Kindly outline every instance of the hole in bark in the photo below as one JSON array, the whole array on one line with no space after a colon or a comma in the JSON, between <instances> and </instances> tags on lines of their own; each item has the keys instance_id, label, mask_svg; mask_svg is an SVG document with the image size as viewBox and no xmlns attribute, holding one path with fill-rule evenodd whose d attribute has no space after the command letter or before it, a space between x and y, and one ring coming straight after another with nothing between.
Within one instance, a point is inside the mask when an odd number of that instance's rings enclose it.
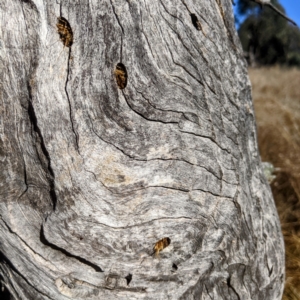
<instances>
[{"instance_id":1,"label":"hole in bark","mask_svg":"<svg viewBox=\"0 0 300 300\"><path fill-rule=\"evenodd\" d=\"M66 47L71 47L73 43L73 33L71 27L69 23L66 19L62 17L58 17L57 19L57 23L56 25L58 34L59 34L61 40Z\"/></svg>"},{"instance_id":2,"label":"hole in bark","mask_svg":"<svg viewBox=\"0 0 300 300\"><path fill-rule=\"evenodd\" d=\"M125 278L127 282L127 284L128 286L131 281L132 279L132 274L129 273Z\"/></svg>"},{"instance_id":3,"label":"hole in bark","mask_svg":"<svg viewBox=\"0 0 300 300\"><path fill-rule=\"evenodd\" d=\"M226 280L227 282L227 286L231 287L229 286L231 286L230 283L230 278L229 276Z\"/></svg>"},{"instance_id":4,"label":"hole in bark","mask_svg":"<svg viewBox=\"0 0 300 300\"><path fill-rule=\"evenodd\" d=\"M197 30L201 30L202 28L200 23L196 15L195 14L191 14L191 19L194 26Z\"/></svg>"},{"instance_id":5,"label":"hole in bark","mask_svg":"<svg viewBox=\"0 0 300 300\"><path fill-rule=\"evenodd\" d=\"M127 80L128 76L126 68L124 64L120 63L119 62L116 66L114 73L118 87L121 89L124 89L127 85Z\"/></svg>"},{"instance_id":6,"label":"hole in bark","mask_svg":"<svg viewBox=\"0 0 300 300\"><path fill-rule=\"evenodd\" d=\"M270 270L269 268L269 276L270 278L273 272L273 265Z\"/></svg>"},{"instance_id":7,"label":"hole in bark","mask_svg":"<svg viewBox=\"0 0 300 300\"><path fill-rule=\"evenodd\" d=\"M173 262L172 269L177 270L178 270L178 266L174 263Z\"/></svg>"}]
</instances>

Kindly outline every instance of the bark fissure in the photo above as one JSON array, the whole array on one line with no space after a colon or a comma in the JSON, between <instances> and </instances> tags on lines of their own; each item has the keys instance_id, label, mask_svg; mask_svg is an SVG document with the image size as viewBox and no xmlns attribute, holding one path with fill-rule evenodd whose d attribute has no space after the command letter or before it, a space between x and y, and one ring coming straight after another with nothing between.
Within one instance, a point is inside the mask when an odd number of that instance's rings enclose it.
<instances>
[{"instance_id":1,"label":"bark fissure","mask_svg":"<svg viewBox=\"0 0 300 300\"><path fill-rule=\"evenodd\" d=\"M195 76L188 70L187 69L186 67L181 64L177 62L175 62L172 51L171 50L166 40L166 45L168 49L171 56L172 60L175 65L180 67L181 68L196 81L201 85L204 86L206 85L199 79ZM216 94L213 90L212 92L215 94ZM208 88L210 88L209 85Z\"/></svg>"},{"instance_id":2,"label":"bark fissure","mask_svg":"<svg viewBox=\"0 0 300 300\"><path fill-rule=\"evenodd\" d=\"M41 226L40 235L40 240L44 245L49 246L49 247L62 253L68 257L73 258L77 260L83 264L88 266L95 270L95 272L103 272L103 270L98 266L82 257L75 255L72 254L63 248L60 247L48 241L45 236L44 233L43 225Z\"/></svg>"},{"instance_id":3,"label":"bark fissure","mask_svg":"<svg viewBox=\"0 0 300 300\"><path fill-rule=\"evenodd\" d=\"M14 286L4 282L4 278L3 276L9 276L12 274L7 274L8 272L6 271L10 268L9 267L4 260L3 261L1 250L0 253L0 277L1 295L4 299L5 300L18 299L19 295L15 289L15 287Z\"/></svg>"},{"instance_id":4,"label":"bark fissure","mask_svg":"<svg viewBox=\"0 0 300 300\"><path fill-rule=\"evenodd\" d=\"M21 199L24 194L28 191L29 186L27 178L27 173L26 164L23 151L22 150L19 136L18 129L17 131L17 137L19 145L20 151L22 156L23 164L23 171L24 183L26 187L25 188L25 189L18 198L17 201Z\"/></svg>"},{"instance_id":5,"label":"bark fissure","mask_svg":"<svg viewBox=\"0 0 300 300\"><path fill-rule=\"evenodd\" d=\"M232 185L236 185L236 184L229 182L225 180L221 177L218 177L217 175L207 168L201 165L192 163L187 160L181 159L169 158L167 159L161 158L143 159L132 156L127 153L122 149L116 146L115 144L105 140L97 134L92 125L92 130L96 136L104 142L109 144L111 145L120 151L126 156L136 161L148 162L151 161L178 161L182 162L198 167L205 169L207 171L218 179ZM207 136L203 136L194 134L194 135L198 136L202 138L207 138L209 139L221 149L229 154L231 154L230 152L225 149L221 148L214 140ZM115 193L115 192L110 189L102 182L97 179L105 188L107 188L110 192ZM193 133L187 132L180 130L181 132L189 134L193 134ZM86 170L92 173L95 177L96 179L96 175L92 172L90 170ZM194 149L198 152L200 150Z\"/></svg>"},{"instance_id":6,"label":"bark fissure","mask_svg":"<svg viewBox=\"0 0 300 300\"><path fill-rule=\"evenodd\" d=\"M193 96L193 94L188 90L182 86L181 86L175 82L173 82L175 85L183 89L187 92L188 92L190 96ZM171 77L176 78L180 80L185 84L187 84L184 80L184 79L178 76L172 75L170 75Z\"/></svg>"},{"instance_id":7,"label":"bark fissure","mask_svg":"<svg viewBox=\"0 0 300 300\"><path fill-rule=\"evenodd\" d=\"M73 115L71 103L68 91L68 86L70 71L70 66L71 52L71 48L70 46L68 50L67 69L67 76L66 74L65 88L64 86L65 91L69 106L69 113L71 125L72 130L75 136L75 143L77 152L80 154L79 149L79 136L75 129L73 117Z\"/></svg>"},{"instance_id":8,"label":"bark fissure","mask_svg":"<svg viewBox=\"0 0 300 300\"><path fill-rule=\"evenodd\" d=\"M172 110L168 109L164 110L157 107L153 105L149 99L145 97L143 93L137 90L138 89L134 86L135 89L137 93L141 95L147 102L148 104L156 110L160 111L161 112L171 112L180 114L184 114L184 112L180 111ZM173 123L177 123L179 122L175 122Z\"/></svg>"},{"instance_id":9,"label":"bark fissure","mask_svg":"<svg viewBox=\"0 0 300 300\"><path fill-rule=\"evenodd\" d=\"M105 143L106 143L112 146L126 156L132 159L134 159L136 158L132 156L124 151L124 150L117 146L113 143L109 141L104 139L98 134L96 132L92 124L92 130L95 135L102 141Z\"/></svg>"},{"instance_id":10,"label":"bark fissure","mask_svg":"<svg viewBox=\"0 0 300 300\"><path fill-rule=\"evenodd\" d=\"M155 222L161 221L176 220L180 221L182 220L201 221L202 223L204 218L205 220L209 221L209 217L208 216L200 215L203 219L200 218L196 218L180 216L174 218L168 217L158 218L152 219L149 221L138 223L137 223L133 225L120 226L116 227L114 226L108 225L104 223L93 221L88 220L90 219L84 220L88 223L91 223L96 225L100 225L106 227L116 230L128 229L138 227L143 226L147 224L151 224Z\"/></svg>"},{"instance_id":11,"label":"bark fissure","mask_svg":"<svg viewBox=\"0 0 300 300\"><path fill-rule=\"evenodd\" d=\"M118 23L122 31L123 36L124 34L124 30L123 26L122 26L118 15L116 14L115 7L113 4L112 0L110 0L110 1L112 8L113 12Z\"/></svg>"},{"instance_id":12,"label":"bark fissure","mask_svg":"<svg viewBox=\"0 0 300 300\"><path fill-rule=\"evenodd\" d=\"M228 288L232 290L236 296L237 296L238 300L241 300L240 296L237 292L235 288L232 286L230 282L231 278L232 277L228 277L227 280L227 282Z\"/></svg>"},{"instance_id":13,"label":"bark fissure","mask_svg":"<svg viewBox=\"0 0 300 300\"><path fill-rule=\"evenodd\" d=\"M218 146L217 147L231 155L237 159L238 158L234 156L233 152L232 152L225 148L222 148L212 137L208 136L200 135L193 132L184 131L180 129L180 133L181 132L185 134L188 134L193 135L197 137L202 137L200 138L208 139L214 143L214 144Z\"/></svg>"},{"instance_id":14,"label":"bark fissure","mask_svg":"<svg viewBox=\"0 0 300 300\"><path fill-rule=\"evenodd\" d=\"M166 124L178 124L178 122L170 121L171 122L161 120L148 118L143 114L135 109L133 107L131 103L130 105L130 101L127 98L127 97L123 90L122 92L123 96L125 100L125 101L130 109L144 119L151 122L156 122Z\"/></svg>"},{"instance_id":15,"label":"bark fissure","mask_svg":"<svg viewBox=\"0 0 300 300\"><path fill-rule=\"evenodd\" d=\"M195 80L204 87L207 86L210 91L215 95L217 94L213 88L204 80L205 84L204 85L203 81L198 78L194 75L184 66L180 63L175 61L173 54L167 41L165 41L170 54L171 54L171 57L174 64L180 67Z\"/></svg>"},{"instance_id":16,"label":"bark fissure","mask_svg":"<svg viewBox=\"0 0 300 300\"><path fill-rule=\"evenodd\" d=\"M0 218L5 226L11 234L15 235L18 239L21 239L19 240L30 249L34 254L38 256L44 260L48 260L47 259L34 250L19 234L11 229L11 228L3 218L1 215Z\"/></svg>"},{"instance_id":17,"label":"bark fissure","mask_svg":"<svg viewBox=\"0 0 300 300\"><path fill-rule=\"evenodd\" d=\"M152 49L147 36L144 30L143 22L143 18L142 11L141 9L141 26L142 32L144 36L149 48L153 58L155 59L155 57L153 53Z\"/></svg>"},{"instance_id":18,"label":"bark fissure","mask_svg":"<svg viewBox=\"0 0 300 300\"><path fill-rule=\"evenodd\" d=\"M29 119L32 125L34 132L38 135L40 142L41 149L48 163L47 165L48 175L47 177L49 186L49 191L50 197L52 201L53 209L55 211L57 203L57 196L55 190L55 175L51 165L51 159L44 142L43 136L40 129L38 125L37 119L34 108L32 102L32 96L30 83L28 81L27 85L29 98L28 99L28 113Z\"/></svg>"},{"instance_id":19,"label":"bark fissure","mask_svg":"<svg viewBox=\"0 0 300 300\"><path fill-rule=\"evenodd\" d=\"M143 161L147 162L152 161L176 161L186 163L192 166L197 167L198 167L205 170L210 174L214 176L216 178L222 182L223 181L226 183L236 186L237 184L232 183L227 181L223 179L221 167L220 168L221 173L221 177L217 176L217 174L213 172L213 171L206 167L202 165L198 164L194 164L190 162L189 161L184 159L169 158L163 159L165 158L152 158L154 159L149 159L145 160L141 159L134 159L137 161ZM202 151L196 150L200 152Z\"/></svg>"},{"instance_id":20,"label":"bark fissure","mask_svg":"<svg viewBox=\"0 0 300 300\"><path fill-rule=\"evenodd\" d=\"M214 300L214 299L210 294L208 289L206 285L204 283L205 290L206 288L206 293L210 298L210 299Z\"/></svg>"},{"instance_id":21,"label":"bark fissure","mask_svg":"<svg viewBox=\"0 0 300 300\"><path fill-rule=\"evenodd\" d=\"M189 47L187 46L182 38L178 32L173 27L163 15L162 16L164 20L165 20L169 27L174 33L178 38L183 46L187 51L193 59L196 59L191 52ZM205 62L207 65L208 63L208 62L200 48L194 46L193 41L192 39L189 40L194 47L194 48L200 56ZM181 19L180 19L176 16L173 15L168 12L161 0L160 1L161 3L167 13L177 20L181 22L181 23L185 28L186 24L183 23ZM190 38L189 34L186 38ZM208 86L207 82L206 83Z\"/></svg>"},{"instance_id":22,"label":"bark fissure","mask_svg":"<svg viewBox=\"0 0 300 300\"><path fill-rule=\"evenodd\" d=\"M222 4L220 0L216 0L218 6L223 20L227 35L229 39L230 43L231 46L234 51L237 51L237 48L235 44L234 39L230 30L228 27L228 22L225 16L224 10L223 9Z\"/></svg>"},{"instance_id":23,"label":"bark fissure","mask_svg":"<svg viewBox=\"0 0 300 300\"><path fill-rule=\"evenodd\" d=\"M222 195L211 192L211 191L198 188L197 189L193 189L190 191L201 191L205 193L208 193L216 197L226 198L232 200L232 198L227 196Z\"/></svg>"},{"instance_id":24,"label":"bark fissure","mask_svg":"<svg viewBox=\"0 0 300 300\"><path fill-rule=\"evenodd\" d=\"M1 250L0 252L0 264L6 263L9 267L11 271L15 272L18 276L22 278L28 285L30 287L38 293L36 294L42 295L48 299L54 300L56 300L50 297L39 289L37 288L35 284L30 282L15 266ZM21 297L20 298L21 300Z\"/></svg>"},{"instance_id":25,"label":"bark fissure","mask_svg":"<svg viewBox=\"0 0 300 300\"><path fill-rule=\"evenodd\" d=\"M114 194L115 192L105 185L102 181L98 179L95 173L85 168L84 168L86 172L91 173L94 177L97 182L98 182L106 189L111 193ZM107 203L109 203L108 201Z\"/></svg>"},{"instance_id":26,"label":"bark fissure","mask_svg":"<svg viewBox=\"0 0 300 300\"><path fill-rule=\"evenodd\" d=\"M186 1L181 0L181 1L186 8L191 15L191 11L185 2Z\"/></svg>"},{"instance_id":27,"label":"bark fissure","mask_svg":"<svg viewBox=\"0 0 300 300\"><path fill-rule=\"evenodd\" d=\"M48 295L37 288L35 284L30 283L30 282L22 273L18 271L11 261L0 251L0 261L1 261L8 265L10 270L15 273L26 282L26 284L35 291L36 291L37 295L41 295L45 297L45 299L55 300L57 299L52 298ZM19 293L15 290L14 289L15 293L18 293L19 299L24 299L21 297L25 295L19 295ZM11 288L14 285L10 285ZM10 275L11 276L12 276L11 272ZM10 291L9 288L8 290ZM15 277L14 279L16 279Z\"/></svg>"},{"instance_id":28,"label":"bark fissure","mask_svg":"<svg viewBox=\"0 0 300 300\"><path fill-rule=\"evenodd\" d=\"M168 22L169 27L174 33L177 36L181 43L194 60L195 58L191 52L189 47L185 45L185 43L184 41L178 32L178 31L175 30L167 20L167 19L163 17L163 14L162 16L166 22L167 24ZM204 61L205 61L206 64L208 64L208 61L199 47L195 47L194 43L194 39L190 39L192 38L188 35L186 37L190 42L193 47ZM171 14L166 8L162 1L160 0L160 1L166 12L174 18L178 20L184 26L182 27L186 27L186 25L181 19L176 16ZM195 17L195 14L190 13L191 17L194 15ZM204 33L201 27L201 31ZM190 12L188 8L187 8L189 12ZM185 4L184 1L183 3ZM207 85L207 82L206 83Z\"/></svg>"}]
</instances>

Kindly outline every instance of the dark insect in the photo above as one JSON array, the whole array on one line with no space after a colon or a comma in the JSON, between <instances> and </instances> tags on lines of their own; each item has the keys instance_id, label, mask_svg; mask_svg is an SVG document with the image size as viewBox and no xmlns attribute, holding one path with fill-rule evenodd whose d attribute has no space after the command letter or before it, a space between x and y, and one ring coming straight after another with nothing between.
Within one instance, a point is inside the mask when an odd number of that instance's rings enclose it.
<instances>
[{"instance_id":1,"label":"dark insect","mask_svg":"<svg viewBox=\"0 0 300 300\"><path fill-rule=\"evenodd\" d=\"M66 47L71 47L73 43L73 33L71 27L69 23L66 19L62 17L58 17L57 20L58 21L56 25L57 26L57 30L59 34L61 40Z\"/></svg>"},{"instance_id":2,"label":"dark insect","mask_svg":"<svg viewBox=\"0 0 300 300\"><path fill-rule=\"evenodd\" d=\"M118 87L121 89L124 89L127 85L127 79L128 77L126 68L123 63L118 63L115 69L114 73Z\"/></svg>"},{"instance_id":3,"label":"dark insect","mask_svg":"<svg viewBox=\"0 0 300 300\"><path fill-rule=\"evenodd\" d=\"M166 237L162 239L157 242L156 243L153 248L153 252L154 251L152 255L155 254L157 258L157 255L158 257L160 251L161 251L165 248L170 245L171 241L170 238Z\"/></svg>"}]
</instances>

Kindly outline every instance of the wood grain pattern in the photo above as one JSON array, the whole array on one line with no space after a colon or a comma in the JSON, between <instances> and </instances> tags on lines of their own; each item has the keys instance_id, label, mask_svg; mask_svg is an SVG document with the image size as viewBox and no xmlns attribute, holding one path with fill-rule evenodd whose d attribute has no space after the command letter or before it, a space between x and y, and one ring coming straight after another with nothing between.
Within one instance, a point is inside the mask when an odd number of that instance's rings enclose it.
<instances>
[{"instance_id":1,"label":"wood grain pattern","mask_svg":"<svg viewBox=\"0 0 300 300\"><path fill-rule=\"evenodd\" d=\"M231 1L197 1L193 0L139 1L108 0L98 1L57 1L35 0L5 0L1 2L0 71L1 81L0 106L0 278L14 299L232 299L281 299L284 279L284 247L279 222L269 186L262 172L258 153L250 84L234 24ZM52 14L67 16L76 40L72 47L72 60L69 51L59 51L61 44L53 43L57 38ZM126 66L130 80L120 94L113 69L121 60ZM169 237L172 241L155 260L151 255L152 246L163 237ZM190 13L196 14L206 35L194 28Z\"/></svg>"}]
</instances>

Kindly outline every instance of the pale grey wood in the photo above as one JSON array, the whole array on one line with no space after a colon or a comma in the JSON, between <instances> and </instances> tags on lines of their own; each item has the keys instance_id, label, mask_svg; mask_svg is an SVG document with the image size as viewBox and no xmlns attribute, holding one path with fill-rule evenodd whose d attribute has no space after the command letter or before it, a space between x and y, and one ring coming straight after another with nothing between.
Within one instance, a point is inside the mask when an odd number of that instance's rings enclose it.
<instances>
[{"instance_id":1,"label":"pale grey wood","mask_svg":"<svg viewBox=\"0 0 300 300\"><path fill-rule=\"evenodd\" d=\"M127 0L79 1L5 0L0 3L1 21L0 52L1 56L0 183L0 271L2 283L15 299L281 299L284 280L284 246L278 218L271 192L263 173L258 152L250 83L234 25L231 1L158 0ZM75 37L71 48L64 47L56 30L57 16L63 16L70 24ZM118 89L113 71L120 61L128 70L128 82L125 89ZM151 256L154 244L164 237L169 237L172 243L160 253L159 257Z\"/></svg>"}]
</instances>

